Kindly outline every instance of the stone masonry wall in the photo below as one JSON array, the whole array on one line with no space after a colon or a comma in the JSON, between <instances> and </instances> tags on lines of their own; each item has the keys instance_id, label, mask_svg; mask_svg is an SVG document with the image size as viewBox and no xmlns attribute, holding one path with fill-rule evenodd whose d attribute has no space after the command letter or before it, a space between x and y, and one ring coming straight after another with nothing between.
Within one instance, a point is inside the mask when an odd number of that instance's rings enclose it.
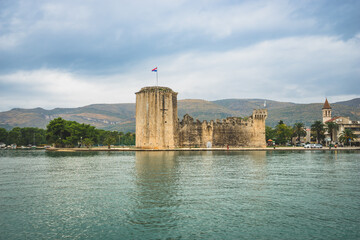
<instances>
[{"instance_id":1,"label":"stone masonry wall","mask_svg":"<svg viewBox=\"0 0 360 240\"><path fill-rule=\"evenodd\" d=\"M178 144L178 137L177 99L177 93L172 91L170 88L162 87L145 87L136 93L136 146L140 148L158 149L167 148L175 148Z\"/></svg>"},{"instance_id":2,"label":"stone masonry wall","mask_svg":"<svg viewBox=\"0 0 360 240\"><path fill-rule=\"evenodd\" d=\"M267 115L267 109L262 109L260 110L254 110L253 115L245 119L235 117L231 117L221 120L207 122L207 121L200 122L199 120L195 120L190 116L187 113L179 124L179 147L199 147L206 148L209 141L213 147L217 147L221 148L229 146L232 147L266 147L265 136L265 122Z\"/></svg>"},{"instance_id":3,"label":"stone masonry wall","mask_svg":"<svg viewBox=\"0 0 360 240\"><path fill-rule=\"evenodd\" d=\"M208 144L214 147L224 148L228 146L233 147L266 147L265 136L265 121L267 117L267 109L254 110L252 116L247 118L229 117L225 119L207 122L207 121L194 120L190 115L186 114L180 123L177 116L177 93L166 87L145 87L136 93L136 147L147 149L168 149L180 147L197 147L206 148Z\"/></svg>"}]
</instances>

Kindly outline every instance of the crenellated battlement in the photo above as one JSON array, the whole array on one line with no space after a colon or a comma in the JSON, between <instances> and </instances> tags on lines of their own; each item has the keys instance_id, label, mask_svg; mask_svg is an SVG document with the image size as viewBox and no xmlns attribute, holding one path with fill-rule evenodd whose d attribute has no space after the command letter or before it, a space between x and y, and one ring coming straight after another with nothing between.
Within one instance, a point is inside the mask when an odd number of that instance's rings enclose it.
<instances>
[{"instance_id":1,"label":"crenellated battlement","mask_svg":"<svg viewBox=\"0 0 360 240\"><path fill-rule=\"evenodd\" d=\"M267 120L266 119L268 115L268 113L267 109L254 109L253 112L253 116L252 114L253 119L263 120Z\"/></svg>"},{"instance_id":2,"label":"crenellated battlement","mask_svg":"<svg viewBox=\"0 0 360 240\"><path fill-rule=\"evenodd\" d=\"M200 121L199 119L195 119L190 116L189 114L185 114L183 117L183 118L180 122L179 120L179 125L182 127L186 125L195 125L210 126L212 127L218 125L246 125L250 123L251 123L252 116L244 118L238 117L228 117L224 119L222 119L210 120L209 122L206 120Z\"/></svg>"}]
</instances>

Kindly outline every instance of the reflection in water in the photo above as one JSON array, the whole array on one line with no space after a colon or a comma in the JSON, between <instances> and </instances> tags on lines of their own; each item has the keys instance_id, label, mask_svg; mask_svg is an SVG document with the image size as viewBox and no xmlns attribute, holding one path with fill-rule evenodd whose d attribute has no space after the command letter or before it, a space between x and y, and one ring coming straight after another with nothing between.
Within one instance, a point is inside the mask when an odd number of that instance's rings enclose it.
<instances>
[{"instance_id":1,"label":"reflection in water","mask_svg":"<svg viewBox=\"0 0 360 240\"><path fill-rule=\"evenodd\" d=\"M101 153L100 152L94 151L82 152L84 151L74 152L62 152L50 151L46 151L45 154L48 157L56 158L73 157L88 157L97 156Z\"/></svg>"},{"instance_id":2,"label":"reflection in water","mask_svg":"<svg viewBox=\"0 0 360 240\"><path fill-rule=\"evenodd\" d=\"M266 155L266 151L251 151L253 152L249 152L249 157L250 155L253 165L254 175L255 175L254 177L258 179L265 179L267 175L267 168Z\"/></svg>"},{"instance_id":3,"label":"reflection in water","mask_svg":"<svg viewBox=\"0 0 360 240\"><path fill-rule=\"evenodd\" d=\"M45 157L48 158L48 171L51 177L57 178L60 181L66 181L69 179L64 179L62 175L56 174L61 171L61 172L71 174L75 177L80 178L86 178L88 174L83 174L89 171L96 171L102 163L93 160L103 157L97 152L53 152L45 152ZM78 179L76 180L80 181L83 179Z\"/></svg>"},{"instance_id":4,"label":"reflection in water","mask_svg":"<svg viewBox=\"0 0 360 240\"><path fill-rule=\"evenodd\" d=\"M248 154L249 154L256 164L256 165L261 166L265 166L266 164L266 153L268 152L264 151L249 151Z\"/></svg>"},{"instance_id":5,"label":"reflection in water","mask_svg":"<svg viewBox=\"0 0 360 240\"><path fill-rule=\"evenodd\" d=\"M247 176L258 179L265 179L267 172L267 162L266 158L268 153L265 151L246 151L242 152L214 152L213 157L214 167L218 168L220 169L219 174L234 174L234 177L239 177L241 178ZM223 170L225 168L229 170L225 172ZM231 169L227 167L232 166Z\"/></svg>"},{"instance_id":6,"label":"reflection in water","mask_svg":"<svg viewBox=\"0 0 360 240\"><path fill-rule=\"evenodd\" d=\"M360 239L359 223L360 213L360 181L359 174L360 170L359 153L350 151L252 152L153 152L65 153L46 153L42 151L0 151L0 239L208 239Z\"/></svg>"},{"instance_id":7,"label":"reflection in water","mask_svg":"<svg viewBox=\"0 0 360 240\"><path fill-rule=\"evenodd\" d=\"M201 207L203 203L227 209L235 203L242 205L246 208L250 207L248 201L256 204L262 209L266 206L265 199L257 194L243 197L238 194L245 192L261 192L266 184L267 172L266 151L243 152L245 153L226 152L165 152L136 152L135 172L136 184L134 193L132 198L136 199L127 216L131 224L135 224L139 226L139 230L144 227L151 227L156 229L160 229L165 226L172 229L177 229L179 222L186 221L188 216L192 216L197 210L195 206ZM213 225L209 225L205 228L214 228L221 220L220 218L215 221ZM227 192L232 197L228 199L224 198ZM217 193L212 196L208 193Z\"/></svg>"},{"instance_id":8,"label":"reflection in water","mask_svg":"<svg viewBox=\"0 0 360 240\"><path fill-rule=\"evenodd\" d=\"M168 226L172 222L176 222L173 216L173 212L180 203L176 201L177 190L176 186L178 177L176 160L177 156L177 152L167 152L136 152L135 168L136 180L136 189L134 197L136 205L133 208L128 217L130 222L145 227L148 225L154 227L160 227L165 224ZM161 221L166 218L168 222Z\"/></svg>"}]
</instances>

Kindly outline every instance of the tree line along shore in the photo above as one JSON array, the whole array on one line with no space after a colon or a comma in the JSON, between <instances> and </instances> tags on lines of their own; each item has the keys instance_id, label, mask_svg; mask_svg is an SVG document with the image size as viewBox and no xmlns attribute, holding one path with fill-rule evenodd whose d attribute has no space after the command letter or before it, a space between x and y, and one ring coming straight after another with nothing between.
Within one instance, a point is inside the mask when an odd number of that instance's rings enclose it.
<instances>
[{"instance_id":1,"label":"tree line along shore","mask_svg":"<svg viewBox=\"0 0 360 240\"><path fill-rule=\"evenodd\" d=\"M291 126L287 126L281 119L274 128L266 126L266 140L269 144L269 140L277 145L294 145L302 143L306 143L331 144L335 143L344 146L351 146L351 142L355 140L355 135L351 129L345 129L340 135L339 142L334 143L334 130L338 130L339 126L334 122L326 122L325 124L320 121L315 121L311 126L309 139L304 138L307 134L307 132L304 123L298 122ZM325 139L327 133L329 133L331 139Z\"/></svg>"},{"instance_id":2,"label":"tree line along shore","mask_svg":"<svg viewBox=\"0 0 360 240\"><path fill-rule=\"evenodd\" d=\"M59 118L51 120L46 129L27 127L22 128L16 127L9 131L4 128L0 128L0 144L3 146L11 145L22 146L43 146L50 145L57 148L74 148L85 147L89 148L95 146L107 146L109 149L111 145L126 146L135 146L135 133L125 133L117 131L107 131L102 129L98 129L88 124L81 124L75 121L70 121ZM274 128L266 126L266 140L270 145L283 146L295 145L301 143L306 143L303 138L307 135L304 123L296 123L292 126L287 126L281 119ZM325 133L337 128L336 123L330 123L324 124L320 121L315 121L311 126L311 135L310 142L325 143ZM347 128L341 135L340 139L340 144L347 146L355 139L355 135Z\"/></svg>"},{"instance_id":3,"label":"tree line along shore","mask_svg":"<svg viewBox=\"0 0 360 240\"><path fill-rule=\"evenodd\" d=\"M0 142L2 145L31 146L37 145L38 146L42 145L43 146L50 145L59 148L67 148L82 147L120 145L131 146L135 145L135 134L130 132L126 133L115 131L107 131L102 129L98 129L88 124L81 124L75 121L71 121L65 120L59 117L49 122L46 129L30 127L23 127L25 128L16 127L9 131L3 128L0 128Z\"/></svg>"}]
</instances>

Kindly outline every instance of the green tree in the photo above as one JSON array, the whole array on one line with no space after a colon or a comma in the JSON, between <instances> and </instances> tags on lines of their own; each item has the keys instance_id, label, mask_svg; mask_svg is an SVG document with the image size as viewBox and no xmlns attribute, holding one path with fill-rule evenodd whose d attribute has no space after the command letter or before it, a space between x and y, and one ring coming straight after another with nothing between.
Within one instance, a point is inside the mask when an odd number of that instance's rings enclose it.
<instances>
[{"instance_id":1,"label":"green tree","mask_svg":"<svg viewBox=\"0 0 360 240\"><path fill-rule=\"evenodd\" d=\"M273 127L266 126L265 129L266 141L268 141L270 139L274 140L276 136L276 132L275 129L271 128Z\"/></svg>"},{"instance_id":2,"label":"green tree","mask_svg":"<svg viewBox=\"0 0 360 240\"><path fill-rule=\"evenodd\" d=\"M93 126L86 124L81 124L74 121L66 121L66 128L69 133L70 131L70 135L71 136L67 137L68 144L74 146L79 144L81 140L87 138L91 139L94 143L97 142L98 138L98 130Z\"/></svg>"},{"instance_id":3,"label":"green tree","mask_svg":"<svg viewBox=\"0 0 360 240\"><path fill-rule=\"evenodd\" d=\"M14 128L9 132L8 137L8 144L15 144L20 145L22 143L21 140L22 139L21 128L17 127Z\"/></svg>"},{"instance_id":4,"label":"green tree","mask_svg":"<svg viewBox=\"0 0 360 240\"><path fill-rule=\"evenodd\" d=\"M61 118L57 118L49 122L46 131L46 138L50 144L54 144L58 147L73 147L77 145L81 142L85 144L85 139L91 140L92 145L95 143L100 144L104 144L108 145L109 140L105 139L112 138L110 145L116 143L116 141L119 137L119 145L121 141L125 145L135 145L135 134L131 133L123 134L122 132L112 131L108 131L97 129L93 126L86 124L81 124L74 121L68 121Z\"/></svg>"},{"instance_id":5,"label":"green tree","mask_svg":"<svg viewBox=\"0 0 360 240\"><path fill-rule=\"evenodd\" d=\"M94 144L93 140L89 138L85 138L83 141L83 142L87 148L89 148Z\"/></svg>"},{"instance_id":6,"label":"green tree","mask_svg":"<svg viewBox=\"0 0 360 240\"><path fill-rule=\"evenodd\" d=\"M128 132L128 134L127 132L124 136L123 134L123 144L126 145L135 145L135 134L133 133Z\"/></svg>"},{"instance_id":7,"label":"green tree","mask_svg":"<svg viewBox=\"0 0 360 240\"><path fill-rule=\"evenodd\" d=\"M103 145L105 140L106 139L108 135L108 131L106 131L102 129L97 129L97 134L96 143L100 145L100 144Z\"/></svg>"},{"instance_id":8,"label":"green tree","mask_svg":"<svg viewBox=\"0 0 360 240\"><path fill-rule=\"evenodd\" d=\"M292 128L289 126L288 126L281 121L278 122L280 123L276 126L275 130L276 134L276 142L283 145L284 144L290 140L293 134Z\"/></svg>"},{"instance_id":9,"label":"green tree","mask_svg":"<svg viewBox=\"0 0 360 240\"><path fill-rule=\"evenodd\" d=\"M325 125L320 121L315 121L311 126L311 131L313 131L313 133L314 133L318 143L320 143L325 137L324 133L325 131L324 127Z\"/></svg>"},{"instance_id":10,"label":"green tree","mask_svg":"<svg viewBox=\"0 0 360 240\"><path fill-rule=\"evenodd\" d=\"M70 136L72 134L68 131L67 126L67 121L59 117L49 122L47 126L46 134L46 138L49 144L55 144L56 147L61 147L65 146L66 140L66 138Z\"/></svg>"},{"instance_id":11,"label":"green tree","mask_svg":"<svg viewBox=\"0 0 360 240\"><path fill-rule=\"evenodd\" d=\"M46 143L46 139L45 134L46 136L46 131L43 129L30 127L20 128L22 136L21 139L21 145L35 145L44 144Z\"/></svg>"},{"instance_id":12,"label":"green tree","mask_svg":"<svg viewBox=\"0 0 360 240\"><path fill-rule=\"evenodd\" d=\"M306 136L306 132L304 128L305 128L304 123L295 123L293 127L293 129L294 133L297 138L297 142L300 142L300 138Z\"/></svg>"},{"instance_id":13,"label":"green tree","mask_svg":"<svg viewBox=\"0 0 360 240\"><path fill-rule=\"evenodd\" d=\"M355 136L351 129L346 129L340 134L339 141L341 142L345 144L345 145L349 145L349 140L354 141L355 137Z\"/></svg>"},{"instance_id":14,"label":"green tree","mask_svg":"<svg viewBox=\"0 0 360 240\"><path fill-rule=\"evenodd\" d=\"M8 143L7 141L8 135L8 131L4 128L0 128L0 142L7 144Z\"/></svg>"},{"instance_id":15,"label":"green tree","mask_svg":"<svg viewBox=\"0 0 360 240\"><path fill-rule=\"evenodd\" d=\"M119 146L120 145L124 144L121 142L121 141L124 135L124 133L122 132L118 132L117 138Z\"/></svg>"},{"instance_id":16,"label":"green tree","mask_svg":"<svg viewBox=\"0 0 360 240\"><path fill-rule=\"evenodd\" d=\"M116 141L115 137L111 136L108 136L104 141L104 145L105 143L108 147L109 150L110 148L110 146L115 143L116 143Z\"/></svg>"},{"instance_id":17,"label":"green tree","mask_svg":"<svg viewBox=\"0 0 360 240\"><path fill-rule=\"evenodd\" d=\"M74 121L68 121L61 118L57 118L49 122L47 127L46 134L47 139L50 144L54 144L59 147L73 147L77 145L81 140L86 138L90 139L93 143L97 141L99 132L95 127L87 124L81 124Z\"/></svg>"},{"instance_id":18,"label":"green tree","mask_svg":"<svg viewBox=\"0 0 360 240\"><path fill-rule=\"evenodd\" d=\"M326 122L326 127L329 134L330 134L331 142L333 142L333 136L334 132L338 130L339 128L338 124L334 122Z\"/></svg>"}]
</instances>

